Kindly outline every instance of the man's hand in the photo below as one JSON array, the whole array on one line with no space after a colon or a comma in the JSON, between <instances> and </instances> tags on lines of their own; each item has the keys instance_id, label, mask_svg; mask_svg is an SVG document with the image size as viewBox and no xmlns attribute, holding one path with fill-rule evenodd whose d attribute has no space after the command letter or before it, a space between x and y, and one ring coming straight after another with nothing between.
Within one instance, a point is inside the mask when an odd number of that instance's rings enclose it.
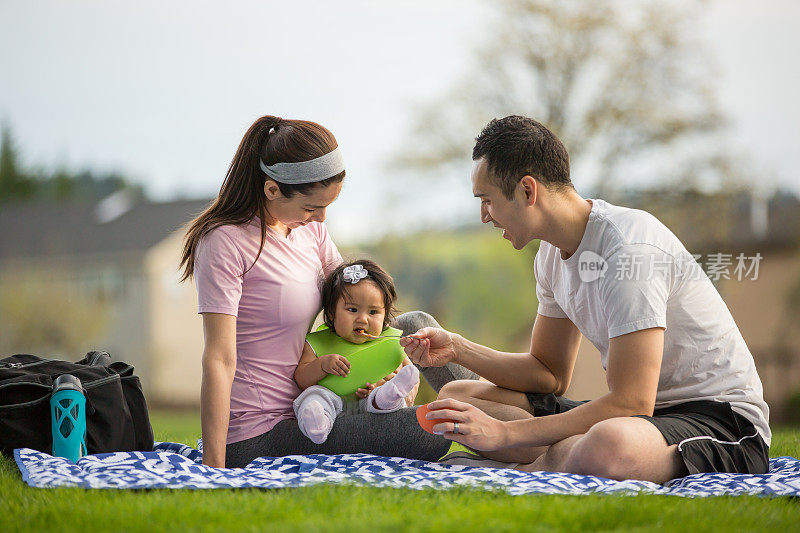
<instances>
[{"instance_id":1,"label":"man's hand","mask_svg":"<svg viewBox=\"0 0 800 533\"><path fill-rule=\"evenodd\" d=\"M456 355L454 339L455 335L443 329L427 327L420 330L413 334L400 339L400 343L411 360L423 367L441 367L456 359Z\"/></svg>"},{"instance_id":2,"label":"man's hand","mask_svg":"<svg viewBox=\"0 0 800 533\"><path fill-rule=\"evenodd\" d=\"M328 374L332 374L341 376L345 376L349 373L350 365L349 361L344 357L337 354L329 354L320 356L321 369Z\"/></svg>"},{"instance_id":3,"label":"man's hand","mask_svg":"<svg viewBox=\"0 0 800 533\"><path fill-rule=\"evenodd\" d=\"M426 416L427 419L434 420L441 418L453 420L458 423L458 433L454 433L455 426L454 422L446 422L435 424L433 428L434 433L443 435L446 439L453 440L473 449L483 451L493 451L507 447L507 431L505 423L489 416L474 405L448 398L449 399L437 400L428 404L430 411Z\"/></svg>"}]
</instances>

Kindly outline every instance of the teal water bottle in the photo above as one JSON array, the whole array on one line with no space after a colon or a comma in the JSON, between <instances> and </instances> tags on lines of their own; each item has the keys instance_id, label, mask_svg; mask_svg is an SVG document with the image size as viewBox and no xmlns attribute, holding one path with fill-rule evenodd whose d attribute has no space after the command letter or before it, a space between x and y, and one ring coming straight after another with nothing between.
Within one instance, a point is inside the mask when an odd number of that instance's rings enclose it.
<instances>
[{"instance_id":1,"label":"teal water bottle","mask_svg":"<svg viewBox=\"0 0 800 533\"><path fill-rule=\"evenodd\" d=\"M50 401L51 409L51 420L53 443L53 455L65 458L73 462L86 455L86 398L80 381L77 377L67 374L58 377L53 384L53 390Z\"/></svg>"}]
</instances>

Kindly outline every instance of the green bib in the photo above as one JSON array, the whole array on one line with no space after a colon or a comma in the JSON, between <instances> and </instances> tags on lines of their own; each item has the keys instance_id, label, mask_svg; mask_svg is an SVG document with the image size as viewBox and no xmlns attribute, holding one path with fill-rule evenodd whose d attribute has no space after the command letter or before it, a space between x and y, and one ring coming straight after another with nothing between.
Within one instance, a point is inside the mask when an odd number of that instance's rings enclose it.
<instances>
[{"instance_id":1,"label":"green bib","mask_svg":"<svg viewBox=\"0 0 800 533\"><path fill-rule=\"evenodd\" d=\"M350 363L350 373L346 376L341 376L329 374L317 383L341 396L352 394L367 383L374 383L382 379L400 366L405 357L404 351L400 345L397 338L385 338L370 340L362 344L355 344L343 339L325 326L321 326L319 330L308 334L305 339L313 349L317 357L329 354L338 354L344 356ZM402 331L392 328L386 328L382 334L401 335Z\"/></svg>"}]
</instances>

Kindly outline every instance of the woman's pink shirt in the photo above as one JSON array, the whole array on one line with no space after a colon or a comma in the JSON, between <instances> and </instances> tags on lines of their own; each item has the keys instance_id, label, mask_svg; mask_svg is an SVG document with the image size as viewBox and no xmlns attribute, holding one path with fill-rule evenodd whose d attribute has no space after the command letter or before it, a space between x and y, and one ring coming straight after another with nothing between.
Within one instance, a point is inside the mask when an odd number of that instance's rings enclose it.
<instances>
[{"instance_id":1,"label":"woman's pink shirt","mask_svg":"<svg viewBox=\"0 0 800 533\"><path fill-rule=\"evenodd\" d=\"M292 402L301 392L294 380L293 375L302 352L305 337L321 307L320 281L343 260L323 224L313 222L290 231L286 237L269 227L263 249L254 265L260 242L260 222L255 219L248 224L241 226L226 225L216 228L203 237L198 247L194 270L199 300L199 313L221 313L236 316L237 365L231 391L230 412L227 443L237 442L262 434L284 419L294 418Z\"/></svg>"}]
</instances>

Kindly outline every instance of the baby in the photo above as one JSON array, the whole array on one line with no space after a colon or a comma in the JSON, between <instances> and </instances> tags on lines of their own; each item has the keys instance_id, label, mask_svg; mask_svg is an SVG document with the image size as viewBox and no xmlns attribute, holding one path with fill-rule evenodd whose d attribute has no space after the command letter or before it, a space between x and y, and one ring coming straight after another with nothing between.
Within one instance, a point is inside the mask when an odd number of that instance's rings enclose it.
<instances>
[{"instance_id":1,"label":"baby","mask_svg":"<svg viewBox=\"0 0 800 533\"><path fill-rule=\"evenodd\" d=\"M393 306L396 294L391 276L374 262L363 259L341 265L330 274L323 284L322 293L324 324L335 334L344 342L339 342L342 352L359 350L361 345L382 334L393 320ZM294 402L294 410L301 432L317 444L324 442L330 433L335 419L344 409L344 399L326 387L317 384L328 375L347 376L350 372L350 361L341 353L316 353L314 348L316 332L308 335L293 379L303 391ZM405 398L419 382L419 371L402 353L398 343L397 348L403 363L394 376L374 384L362 383L356 393L360 399L358 405L361 412L384 413L393 412L405 406Z\"/></svg>"}]
</instances>

